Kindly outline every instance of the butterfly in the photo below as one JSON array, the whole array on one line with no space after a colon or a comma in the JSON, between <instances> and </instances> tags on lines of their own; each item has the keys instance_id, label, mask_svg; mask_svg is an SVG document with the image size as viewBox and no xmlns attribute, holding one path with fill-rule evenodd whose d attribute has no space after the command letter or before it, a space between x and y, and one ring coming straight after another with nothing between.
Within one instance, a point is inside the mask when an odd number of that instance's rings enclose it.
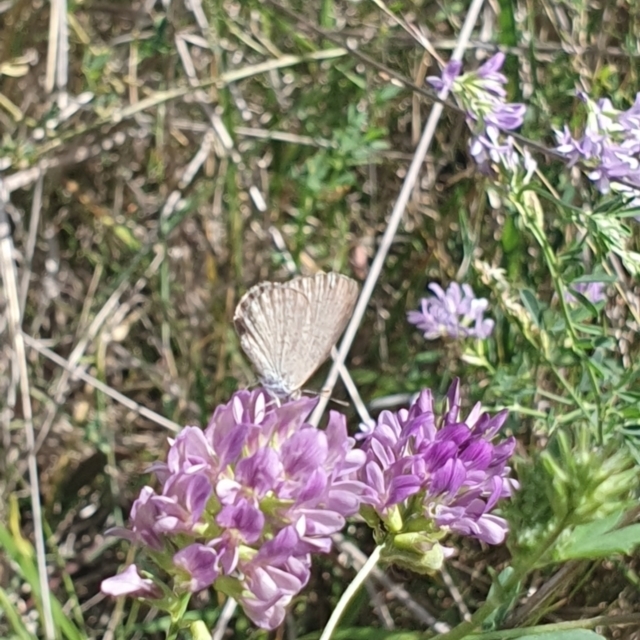
<instances>
[{"instance_id":1,"label":"butterfly","mask_svg":"<svg viewBox=\"0 0 640 640\"><path fill-rule=\"evenodd\" d=\"M240 299L234 314L234 323L242 348L254 366L265 389L278 398L299 398L301 387L325 360L345 328L354 309L359 289L355 280L334 272L317 274L313 276L298 276L285 283L264 282L254 286Z\"/></svg>"}]
</instances>

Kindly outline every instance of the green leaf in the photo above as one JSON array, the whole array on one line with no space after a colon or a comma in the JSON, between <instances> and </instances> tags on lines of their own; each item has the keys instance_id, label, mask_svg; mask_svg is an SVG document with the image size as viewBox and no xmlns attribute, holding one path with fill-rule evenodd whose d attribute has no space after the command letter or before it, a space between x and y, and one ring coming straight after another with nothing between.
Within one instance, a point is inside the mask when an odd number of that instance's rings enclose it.
<instances>
[{"instance_id":1,"label":"green leaf","mask_svg":"<svg viewBox=\"0 0 640 640\"><path fill-rule=\"evenodd\" d=\"M528 289L522 289L520 292L520 297L523 304L529 313L536 326L540 327L541 313L538 301L534 293Z\"/></svg>"},{"instance_id":2,"label":"green leaf","mask_svg":"<svg viewBox=\"0 0 640 640\"><path fill-rule=\"evenodd\" d=\"M565 558L587 558L592 559L606 557L616 553L625 554L630 554L636 546L640 545L640 524L634 524L606 534L600 537L591 539L585 539L582 544L576 544L568 549Z\"/></svg>"},{"instance_id":3,"label":"green leaf","mask_svg":"<svg viewBox=\"0 0 640 640\"><path fill-rule=\"evenodd\" d=\"M395 630L388 630L364 627L366 628L349 628L337 630L331 637L335 640L419 640L424 637L424 633L418 632ZM317 637L317 632L314 637ZM309 635L308 638L313 637Z\"/></svg>"},{"instance_id":4,"label":"green leaf","mask_svg":"<svg viewBox=\"0 0 640 640\"><path fill-rule=\"evenodd\" d=\"M374 92L373 97L374 103L377 105L383 105L388 102L395 98L403 89L403 88L391 84L387 84L380 89Z\"/></svg>"},{"instance_id":5,"label":"green leaf","mask_svg":"<svg viewBox=\"0 0 640 640\"><path fill-rule=\"evenodd\" d=\"M594 304L586 297L582 294L574 289L569 288L571 293L579 302L583 307L587 309L591 316L597 317L598 311Z\"/></svg>"},{"instance_id":6,"label":"green leaf","mask_svg":"<svg viewBox=\"0 0 640 640\"><path fill-rule=\"evenodd\" d=\"M576 330L588 335L595 336L599 337L603 335L603 329L598 325L588 325L580 323L575 323L574 326Z\"/></svg>"},{"instance_id":7,"label":"green leaf","mask_svg":"<svg viewBox=\"0 0 640 640\"><path fill-rule=\"evenodd\" d=\"M140 243L134 236L131 230L127 226L123 225L115 225L113 228L114 234L130 249L135 251L140 249Z\"/></svg>"},{"instance_id":8,"label":"green leaf","mask_svg":"<svg viewBox=\"0 0 640 640\"><path fill-rule=\"evenodd\" d=\"M556 552L556 559L562 561L572 559L594 559L606 557L616 554L630 554L636 546L640 545L640 524L635 524L614 530L621 517L621 512L617 512L608 517L598 521L576 527L572 534Z\"/></svg>"},{"instance_id":9,"label":"green leaf","mask_svg":"<svg viewBox=\"0 0 640 640\"><path fill-rule=\"evenodd\" d=\"M375 383L378 378L378 374L374 371L369 369L360 368L356 369L350 370L350 373L354 382L362 385Z\"/></svg>"},{"instance_id":10,"label":"green leaf","mask_svg":"<svg viewBox=\"0 0 640 640\"><path fill-rule=\"evenodd\" d=\"M36 636L31 634L26 627L18 611L9 594L4 589L0 588L0 610L11 628L15 635L14 637L20 640L35 640Z\"/></svg>"},{"instance_id":11,"label":"green leaf","mask_svg":"<svg viewBox=\"0 0 640 640\"><path fill-rule=\"evenodd\" d=\"M484 630L495 630L503 623L507 615L516 603L520 593L520 583L511 586L510 590L506 592L504 587L512 577L514 570L511 566L507 566L494 578L488 594L488 599L496 598L500 603L484 621L482 626Z\"/></svg>"},{"instance_id":12,"label":"green leaf","mask_svg":"<svg viewBox=\"0 0 640 640\"><path fill-rule=\"evenodd\" d=\"M617 277L612 275L608 275L604 272L592 273L594 274L583 275L572 280L571 285L582 283L590 283L594 282L603 283L614 283L618 281Z\"/></svg>"},{"instance_id":13,"label":"green leaf","mask_svg":"<svg viewBox=\"0 0 640 640\"><path fill-rule=\"evenodd\" d=\"M582 629L572 629L574 630L558 631L536 634L526 634L521 636L517 636L518 640L600 640L604 640L602 636L590 630Z\"/></svg>"},{"instance_id":14,"label":"green leaf","mask_svg":"<svg viewBox=\"0 0 640 640\"><path fill-rule=\"evenodd\" d=\"M503 248L506 253L510 253L521 247L521 235L515 224L513 218L509 217L505 221L502 231L501 240Z\"/></svg>"},{"instance_id":15,"label":"green leaf","mask_svg":"<svg viewBox=\"0 0 640 640\"><path fill-rule=\"evenodd\" d=\"M576 527L572 535L572 544L579 543L582 541L591 537L595 537L600 536L614 529L621 519L623 515L623 511L617 511L606 517L590 523Z\"/></svg>"}]
</instances>

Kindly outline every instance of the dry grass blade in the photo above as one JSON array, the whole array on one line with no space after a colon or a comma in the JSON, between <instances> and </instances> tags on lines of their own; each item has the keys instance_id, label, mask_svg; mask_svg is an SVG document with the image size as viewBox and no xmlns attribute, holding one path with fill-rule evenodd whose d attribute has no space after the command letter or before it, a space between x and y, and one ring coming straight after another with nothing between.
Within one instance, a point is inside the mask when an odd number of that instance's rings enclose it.
<instances>
[{"instance_id":1,"label":"dry grass blade","mask_svg":"<svg viewBox=\"0 0 640 640\"><path fill-rule=\"evenodd\" d=\"M234 143L221 118L212 108L207 102L207 97L202 89L196 89L194 93L195 98L210 121L212 127L218 138L223 151L220 155L230 153L233 149ZM196 72L186 41L181 36L176 36L175 40L176 48L180 56L183 67L191 85L198 88L199 83L197 79Z\"/></svg>"},{"instance_id":2,"label":"dry grass blade","mask_svg":"<svg viewBox=\"0 0 640 640\"><path fill-rule=\"evenodd\" d=\"M19 369L22 410L23 414L32 511L42 611L45 637L49 640L53 640L55 636L46 558L46 551L43 528L43 516L40 499L40 487L35 448L35 439L30 392L29 375L23 337L20 328L21 313L19 303L16 271L13 257L14 251L9 222L5 208L8 197L0 180L0 257L1 269L8 306L7 310L9 329L15 352L15 361Z\"/></svg>"},{"instance_id":3,"label":"dry grass blade","mask_svg":"<svg viewBox=\"0 0 640 640\"><path fill-rule=\"evenodd\" d=\"M85 371L82 367L76 365L60 356L43 345L37 340L25 334L22 334L25 344L40 353L65 370L68 374L68 378L79 378L132 411L149 420L165 428L174 433L178 432L183 428L174 422L141 405L113 389Z\"/></svg>"},{"instance_id":4,"label":"dry grass blade","mask_svg":"<svg viewBox=\"0 0 640 640\"><path fill-rule=\"evenodd\" d=\"M120 297L129 289L130 283L124 278L96 315L87 329L77 342L68 359L68 366L64 368L62 374L54 387L53 396L54 404L50 407L44 420L36 444L36 452L41 446L50 430L56 415L57 408L62 402L67 390L67 385L71 374L69 368L73 368L73 372L90 344L102 329L104 325L120 305ZM149 276L159 268L163 258L162 253L159 253L152 262L146 271L145 277L139 279L132 288L133 293L139 291L146 285ZM133 264L142 259L144 252L140 252Z\"/></svg>"},{"instance_id":5,"label":"dry grass blade","mask_svg":"<svg viewBox=\"0 0 640 640\"><path fill-rule=\"evenodd\" d=\"M51 7L49 30L47 68L45 83L45 90L50 93L57 88L61 93L58 98L60 108L65 108L67 104L66 95L66 89L68 78L69 52L68 37L67 0L52 0Z\"/></svg>"},{"instance_id":6,"label":"dry grass blade","mask_svg":"<svg viewBox=\"0 0 640 640\"><path fill-rule=\"evenodd\" d=\"M24 269L20 284L20 291L19 306L22 318L24 313L31 274L31 263L33 258L36 242L42 204L42 196L44 179L41 175L37 180L34 192L29 223L29 233L25 249L24 264Z\"/></svg>"}]
</instances>

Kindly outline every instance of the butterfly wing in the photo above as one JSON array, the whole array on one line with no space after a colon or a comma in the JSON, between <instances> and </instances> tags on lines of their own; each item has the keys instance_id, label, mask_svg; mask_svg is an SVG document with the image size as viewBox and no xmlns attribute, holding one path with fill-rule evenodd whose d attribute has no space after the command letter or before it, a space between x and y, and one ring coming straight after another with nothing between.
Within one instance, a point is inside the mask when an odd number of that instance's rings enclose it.
<instances>
[{"instance_id":1,"label":"butterfly wing","mask_svg":"<svg viewBox=\"0 0 640 640\"><path fill-rule=\"evenodd\" d=\"M332 348L342 333L353 311L358 293L357 283L351 279L336 273L320 273L315 276L296 278L286 285L302 294L304 303L297 297L300 322L296 321L296 329L286 349L281 350L278 368L289 381L295 390L299 389L304 383L327 358Z\"/></svg>"},{"instance_id":2,"label":"butterfly wing","mask_svg":"<svg viewBox=\"0 0 640 640\"><path fill-rule=\"evenodd\" d=\"M292 296L283 290L279 283L264 282L252 287L240 300L235 310L234 323L242 348L253 364L259 376L265 385L272 385L279 375L278 354L286 347L287 333L285 329L291 322L286 322L284 318L286 311L292 304L287 300Z\"/></svg>"},{"instance_id":3,"label":"butterfly wing","mask_svg":"<svg viewBox=\"0 0 640 640\"><path fill-rule=\"evenodd\" d=\"M320 273L311 277L297 277L286 283L262 283L249 290L239 302L233 319L243 349L254 365L265 386L279 396L290 396L296 392L328 356L332 347L343 331L352 313L358 294L358 286L354 280L336 273Z\"/></svg>"}]
</instances>

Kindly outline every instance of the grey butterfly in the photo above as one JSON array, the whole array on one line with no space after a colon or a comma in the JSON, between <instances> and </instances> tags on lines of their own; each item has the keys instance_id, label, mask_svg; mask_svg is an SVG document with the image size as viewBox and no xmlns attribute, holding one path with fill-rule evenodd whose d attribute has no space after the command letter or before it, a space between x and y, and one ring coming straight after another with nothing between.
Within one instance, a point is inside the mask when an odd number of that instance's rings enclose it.
<instances>
[{"instance_id":1,"label":"grey butterfly","mask_svg":"<svg viewBox=\"0 0 640 640\"><path fill-rule=\"evenodd\" d=\"M253 364L265 388L273 395L279 398L299 397L302 386L321 364L326 360L352 314L358 295L358 285L354 280L339 273L319 273L314 276L300 276L283 283L265 282L252 287L240 300L234 313L234 324L244 351Z\"/></svg>"}]
</instances>

